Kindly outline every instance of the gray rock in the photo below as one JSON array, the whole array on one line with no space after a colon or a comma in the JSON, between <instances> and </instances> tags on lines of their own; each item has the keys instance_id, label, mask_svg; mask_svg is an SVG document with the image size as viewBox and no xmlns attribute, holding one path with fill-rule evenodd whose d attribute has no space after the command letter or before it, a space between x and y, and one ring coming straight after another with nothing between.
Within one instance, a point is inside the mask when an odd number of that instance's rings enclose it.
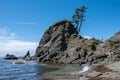
<instances>
[{"instance_id":1,"label":"gray rock","mask_svg":"<svg viewBox=\"0 0 120 80\"><path fill-rule=\"evenodd\" d=\"M20 61L18 62L14 62L14 64L24 64L24 62Z\"/></svg>"},{"instance_id":2,"label":"gray rock","mask_svg":"<svg viewBox=\"0 0 120 80\"><path fill-rule=\"evenodd\" d=\"M75 64L92 63L97 63L101 62L105 60L111 60L108 57L112 58L113 61L119 61L120 59L119 60L120 55L114 53L120 53L120 32L117 33L112 37L104 42L101 41L93 38L92 39L88 39L81 36L77 34L77 32L73 25L72 25L70 21L64 20L62 21L60 21L50 26L49 29L47 29L42 37L40 42L36 50L36 54L34 56L37 60L39 62L55 62L65 64Z\"/></svg>"},{"instance_id":3,"label":"gray rock","mask_svg":"<svg viewBox=\"0 0 120 80\"><path fill-rule=\"evenodd\" d=\"M118 42L120 42L120 31L116 33L115 32L114 36L109 39L109 41Z\"/></svg>"},{"instance_id":4,"label":"gray rock","mask_svg":"<svg viewBox=\"0 0 120 80\"><path fill-rule=\"evenodd\" d=\"M31 60L30 54L29 50L25 55L24 57L23 55L23 59L26 60Z\"/></svg>"},{"instance_id":5,"label":"gray rock","mask_svg":"<svg viewBox=\"0 0 120 80\"><path fill-rule=\"evenodd\" d=\"M7 54L4 58L4 59L9 60L13 60L18 59L15 55L11 55Z\"/></svg>"}]
</instances>

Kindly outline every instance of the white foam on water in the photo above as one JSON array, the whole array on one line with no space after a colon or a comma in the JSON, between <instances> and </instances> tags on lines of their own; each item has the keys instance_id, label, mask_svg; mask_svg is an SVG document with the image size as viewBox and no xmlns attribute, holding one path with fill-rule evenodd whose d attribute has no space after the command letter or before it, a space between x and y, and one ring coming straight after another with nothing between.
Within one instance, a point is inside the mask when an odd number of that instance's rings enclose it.
<instances>
[{"instance_id":1,"label":"white foam on water","mask_svg":"<svg viewBox=\"0 0 120 80\"><path fill-rule=\"evenodd\" d=\"M70 74L80 74L89 70L90 70L91 67L87 65L85 66L84 66L82 70L78 72L73 72Z\"/></svg>"},{"instance_id":2,"label":"white foam on water","mask_svg":"<svg viewBox=\"0 0 120 80\"><path fill-rule=\"evenodd\" d=\"M15 64L15 62L11 63L14 64Z\"/></svg>"},{"instance_id":3,"label":"white foam on water","mask_svg":"<svg viewBox=\"0 0 120 80\"><path fill-rule=\"evenodd\" d=\"M87 65L83 67L83 70L78 73L78 74L88 71L90 68L91 67Z\"/></svg>"}]
</instances>

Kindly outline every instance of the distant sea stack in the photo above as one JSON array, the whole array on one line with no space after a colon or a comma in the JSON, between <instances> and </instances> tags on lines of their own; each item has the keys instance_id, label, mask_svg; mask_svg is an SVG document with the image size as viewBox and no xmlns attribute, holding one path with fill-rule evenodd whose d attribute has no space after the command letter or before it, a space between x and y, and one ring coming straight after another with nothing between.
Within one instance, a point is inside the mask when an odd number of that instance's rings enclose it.
<instances>
[{"instance_id":1,"label":"distant sea stack","mask_svg":"<svg viewBox=\"0 0 120 80\"><path fill-rule=\"evenodd\" d=\"M36 57L38 62L43 63L53 63L70 64L77 64L94 63L101 63L103 61L107 61L111 60L115 61L116 60L112 60L117 56L118 57L119 55L114 56L115 54L119 54L120 52L120 38L119 34L120 32L116 34L109 40L107 40L104 42L101 41L93 38L92 39L88 39L83 37L78 34L76 29L72 24L71 22L66 20L62 20L52 25L45 31L43 36L42 37L40 42L39 45L36 50L36 54L33 56ZM120 60L120 59L117 58L117 61ZM117 41L114 41L116 40L117 38ZM114 39L115 36L115 40Z\"/></svg>"},{"instance_id":2,"label":"distant sea stack","mask_svg":"<svg viewBox=\"0 0 120 80\"><path fill-rule=\"evenodd\" d=\"M14 55L6 54L6 57L5 55L4 59L9 60L14 60L19 58Z\"/></svg>"},{"instance_id":3,"label":"distant sea stack","mask_svg":"<svg viewBox=\"0 0 120 80\"><path fill-rule=\"evenodd\" d=\"M30 61L31 59L29 50L23 57L24 60L26 60Z\"/></svg>"}]
</instances>

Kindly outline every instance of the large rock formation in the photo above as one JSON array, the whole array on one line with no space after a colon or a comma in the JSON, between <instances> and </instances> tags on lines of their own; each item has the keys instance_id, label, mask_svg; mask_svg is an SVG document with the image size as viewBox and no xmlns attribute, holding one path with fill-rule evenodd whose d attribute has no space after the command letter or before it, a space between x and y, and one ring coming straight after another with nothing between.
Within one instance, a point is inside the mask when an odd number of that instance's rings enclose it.
<instances>
[{"instance_id":1,"label":"large rock formation","mask_svg":"<svg viewBox=\"0 0 120 80\"><path fill-rule=\"evenodd\" d=\"M69 22L65 20L63 21L58 22L51 26L50 26L48 30L47 29L43 36L36 51L36 56L39 57L38 61L41 62L52 62L50 61L60 62L61 57L66 54L64 53L67 49L69 41L69 40L71 37L71 35L75 34L77 37L76 31L72 24Z\"/></svg>"},{"instance_id":2,"label":"large rock formation","mask_svg":"<svg viewBox=\"0 0 120 80\"><path fill-rule=\"evenodd\" d=\"M119 49L118 48L113 51L109 51L112 50L110 46L110 49L108 44L109 40L104 42L103 42L99 40L93 39L95 38L90 39L84 38L77 34L77 31L71 23L72 22L66 21L68 20L64 20L59 22L58 22L49 27L49 29L47 29L42 37L41 41L40 41L39 45L36 50L36 55L35 53L34 57L37 57L37 61L40 62L51 63L56 63L73 64L80 63L78 64L87 63L96 63L109 59L111 57L111 53L113 53L115 51ZM117 33L114 38L113 36L110 40L111 41L115 43L115 44L119 46L118 44L120 40L119 33ZM113 44L113 48L117 48L114 46ZM120 51L117 51L117 52L118 53ZM117 36L118 34L118 38ZM116 40L118 41L115 41Z\"/></svg>"}]
</instances>

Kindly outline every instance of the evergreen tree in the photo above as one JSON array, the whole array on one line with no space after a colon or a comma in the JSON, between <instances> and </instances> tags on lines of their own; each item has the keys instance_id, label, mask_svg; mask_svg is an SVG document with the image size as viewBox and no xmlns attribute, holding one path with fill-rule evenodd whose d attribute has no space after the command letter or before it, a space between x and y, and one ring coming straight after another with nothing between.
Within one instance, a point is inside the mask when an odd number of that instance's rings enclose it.
<instances>
[{"instance_id":1,"label":"evergreen tree","mask_svg":"<svg viewBox=\"0 0 120 80\"><path fill-rule=\"evenodd\" d=\"M80 7L82 8L77 8L75 11L75 13L72 17L72 22L76 25L76 29L78 32L79 33L81 29L83 22L85 19L84 20L85 15L84 15L86 11L87 8L84 6Z\"/></svg>"}]
</instances>

